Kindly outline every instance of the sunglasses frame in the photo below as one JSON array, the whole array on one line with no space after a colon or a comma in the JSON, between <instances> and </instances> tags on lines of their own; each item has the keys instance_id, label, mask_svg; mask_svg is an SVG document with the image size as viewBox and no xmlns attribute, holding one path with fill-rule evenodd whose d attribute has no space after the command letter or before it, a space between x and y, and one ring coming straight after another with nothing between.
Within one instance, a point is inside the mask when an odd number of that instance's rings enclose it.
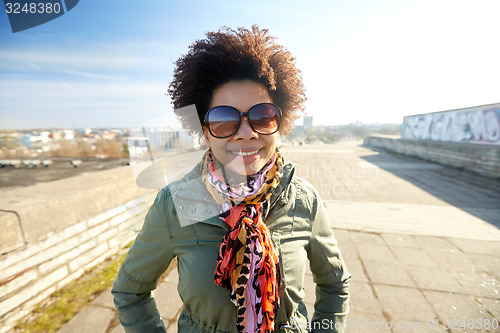
<instances>
[{"instance_id":1,"label":"sunglasses frame","mask_svg":"<svg viewBox=\"0 0 500 333\"><path fill-rule=\"evenodd\" d=\"M204 120L205 125L210 133L213 137L222 139L223 138L227 138L232 136L237 133L241 125L241 121L243 117L247 118L249 124L253 131L261 135L270 135L276 133L279 129L282 115L282 111L279 106L273 103L259 103L254 105L244 113L239 111L238 109L232 106L226 105L221 105L215 106L211 108L205 113ZM213 134L208 121L208 116L211 111L220 107L227 107L233 109L237 111L239 115L238 123L234 132L229 135L225 136L217 136ZM254 108L260 105L271 105L276 108L277 112L275 112L275 116L277 120L277 129L270 133L262 133L255 129L249 117L248 116L250 111Z\"/></svg>"}]
</instances>

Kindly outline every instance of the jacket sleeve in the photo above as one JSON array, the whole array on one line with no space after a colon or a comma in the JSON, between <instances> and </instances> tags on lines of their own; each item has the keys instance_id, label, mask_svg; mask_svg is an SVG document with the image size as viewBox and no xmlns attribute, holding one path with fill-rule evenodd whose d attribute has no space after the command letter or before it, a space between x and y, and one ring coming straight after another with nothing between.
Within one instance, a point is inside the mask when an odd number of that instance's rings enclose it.
<instances>
[{"instance_id":1,"label":"jacket sleeve","mask_svg":"<svg viewBox=\"0 0 500 333\"><path fill-rule=\"evenodd\" d=\"M343 325L346 320L349 309L348 303L349 299L349 281L351 277L346 267L333 233L327 214L326 209L318 194L315 190L316 198L312 204L313 210L313 217L311 235L307 250L314 282L316 283L316 299L314 307L314 313L311 322L312 332L343 332Z\"/></svg>"},{"instance_id":2,"label":"jacket sleeve","mask_svg":"<svg viewBox=\"0 0 500 333\"><path fill-rule=\"evenodd\" d=\"M142 229L128 253L113 285L112 291L120 322L127 333L136 332L167 332L158 310L151 291L156 288L161 275L168 267L174 257L171 246L171 240L168 227L167 200L170 196L167 191L161 190L158 194L153 204L149 209Z\"/></svg>"}]
</instances>

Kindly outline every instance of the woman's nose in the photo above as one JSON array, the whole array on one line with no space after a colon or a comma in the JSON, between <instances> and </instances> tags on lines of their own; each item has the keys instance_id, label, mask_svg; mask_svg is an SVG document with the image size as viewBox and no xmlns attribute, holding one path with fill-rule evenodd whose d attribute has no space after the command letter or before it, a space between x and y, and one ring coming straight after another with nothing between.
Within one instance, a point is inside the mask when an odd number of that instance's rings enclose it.
<instances>
[{"instance_id":1,"label":"woman's nose","mask_svg":"<svg viewBox=\"0 0 500 333\"><path fill-rule=\"evenodd\" d=\"M238 131L235 133L234 138L237 140L249 140L253 138L257 138L258 137L258 133L254 131L250 125L248 118L246 116L242 117Z\"/></svg>"}]
</instances>

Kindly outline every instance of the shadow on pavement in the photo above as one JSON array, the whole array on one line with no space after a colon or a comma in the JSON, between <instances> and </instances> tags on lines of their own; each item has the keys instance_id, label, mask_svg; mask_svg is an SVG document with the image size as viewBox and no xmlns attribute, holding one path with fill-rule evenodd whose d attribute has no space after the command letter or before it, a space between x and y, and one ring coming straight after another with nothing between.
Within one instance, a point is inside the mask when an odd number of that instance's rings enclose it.
<instances>
[{"instance_id":1,"label":"shadow on pavement","mask_svg":"<svg viewBox=\"0 0 500 333\"><path fill-rule=\"evenodd\" d=\"M462 170L449 167L423 160L395 153L391 153L382 149L361 145L363 147L380 153L375 155L361 157L362 159L407 181L436 197L482 220L500 228L500 181L478 175Z\"/></svg>"}]
</instances>

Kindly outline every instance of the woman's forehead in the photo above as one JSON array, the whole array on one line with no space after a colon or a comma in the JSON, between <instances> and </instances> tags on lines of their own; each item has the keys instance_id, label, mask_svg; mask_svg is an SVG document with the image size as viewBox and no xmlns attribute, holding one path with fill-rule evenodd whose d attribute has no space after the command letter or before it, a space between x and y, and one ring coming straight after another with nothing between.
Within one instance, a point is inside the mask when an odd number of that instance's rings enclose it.
<instances>
[{"instance_id":1,"label":"woman's forehead","mask_svg":"<svg viewBox=\"0 0 500 333\"><path fill-rule=\"evenodd\" d=\"M231 81L220 86L214 90L210 107L213 107L219 105L227 105L235 107L241 112L245 112L254 105L260 103L273 102L266 87L262 84L255 81L247 80L243 81Z\"/></svg>"}]
</instances>

